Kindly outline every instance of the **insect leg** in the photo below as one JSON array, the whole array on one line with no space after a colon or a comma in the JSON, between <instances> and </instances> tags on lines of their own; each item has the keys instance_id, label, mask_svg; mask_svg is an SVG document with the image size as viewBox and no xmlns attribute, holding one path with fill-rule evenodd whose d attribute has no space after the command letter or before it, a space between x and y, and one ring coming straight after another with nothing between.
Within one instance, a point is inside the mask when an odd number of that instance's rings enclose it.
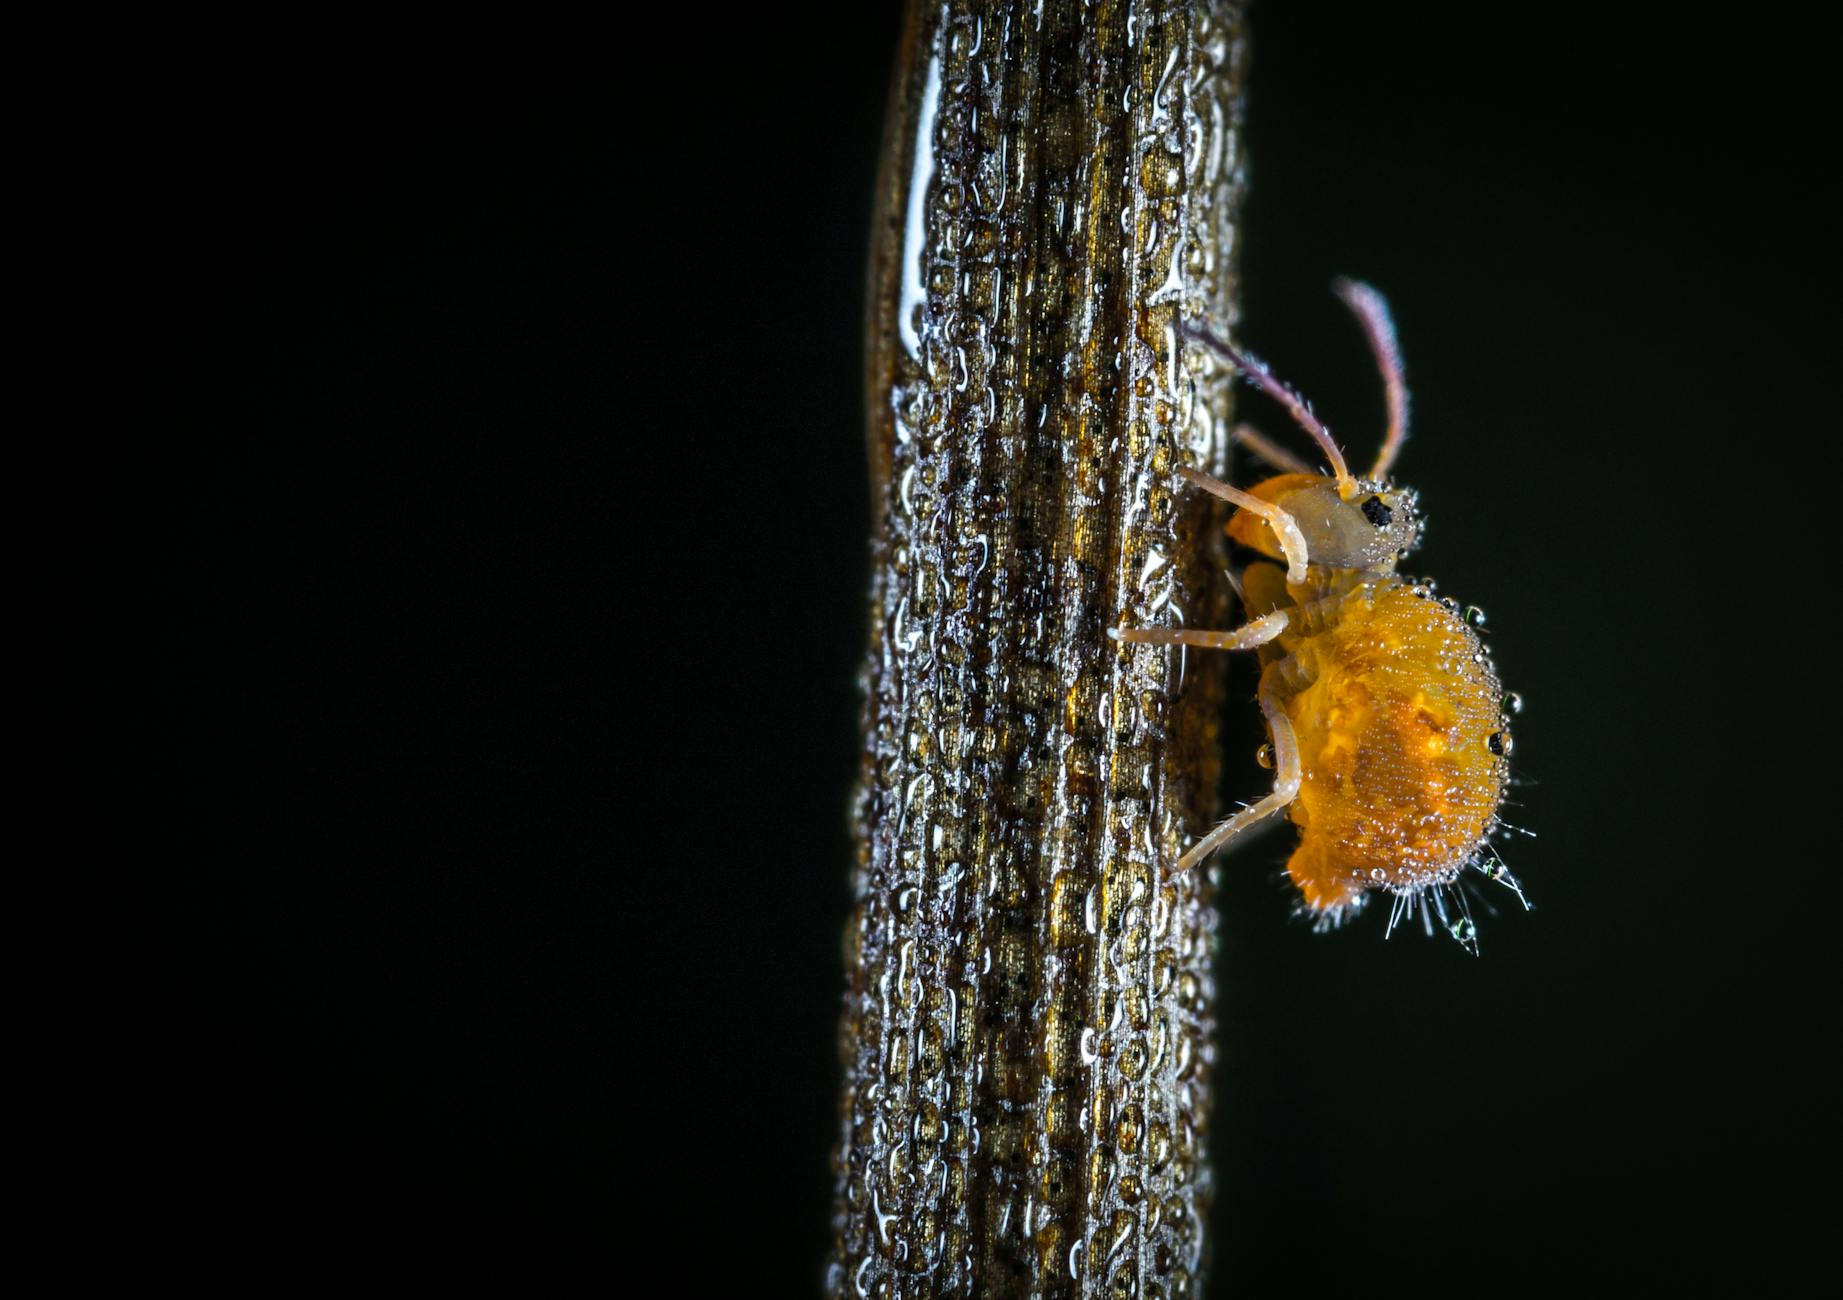
<instances>
[{"instance_id":1,"label":"insect leg","mask_svg":"<svg viewBox=\"0 0 1843 1300\"><path fill-rule=\"evenodd\" d=\"M1301 766L1295 733L1290 721L1280 704L1277 690L1278 664L1271 664L1263 671L1260 692L1260 705L1267 722L1273 745L1277 775L1274 790L1255 804L1232 815L1202 839L1178 860L1175 868L1181 871L1196 867L1234 837L1292 803L1297 796L1301 782Z\"/></svg>"},{"instance_id":2,"label":"insect leg","mask_svg":"<svg viewBox=\"0 0 1843 1300\"><path fill-rule=\"evenodd\" d=\"M1248 447L1254 454L1278 469L1295 474L1313 474L1313 470L1306 462L1287 449L1272 441L1252 426L1239 423L1232 432L1231 439Z\"/></svg>"},{"instance_id":3,"label":"insect leg","mask_svg":"<svg viewBox=\"0 0 1843 1300\"><path fill-rule=\"evenodd\" d=\"M1186 645L1209 649L1238 650L1251 649L1272 641L1284 631L1289 621L1288 610L1278 610L1251 621L1238 629L1220 631L1174 628L1129 628L1109 629L1109 635L1116 640L1132 643L1169 645Z\"/></svg>"},{"instance_id":4,"label":"insect leg","mask_svg":"<svg viewBox=\"0 0 1843 1300\"><path fill-rule=\"evenodd\" d=\"M1305 582L1308 559L1308 548L1304 537L1290 513L1273 503L1261 499L1184 465L1178 473L1188 482L1263 519L1271 527L1288 562L1288 581L1297 584Z\"/></svg>"}]
</instances>

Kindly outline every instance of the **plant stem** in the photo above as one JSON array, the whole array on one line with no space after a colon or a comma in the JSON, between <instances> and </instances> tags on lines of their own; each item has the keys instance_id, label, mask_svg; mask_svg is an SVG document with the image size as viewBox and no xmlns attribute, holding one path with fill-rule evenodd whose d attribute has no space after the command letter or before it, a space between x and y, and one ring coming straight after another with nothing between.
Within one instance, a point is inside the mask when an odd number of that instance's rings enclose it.
<instances>
[{"instance_id":1,"label":"plant stem","mask_svg":"<svg viewBox=\"0 0 1843 1300\"><path fill-rule=\"evenodd\" d=\"M875 525L863 773L855 817L859 845L841 1046L845 1074L830 1292L837 1296L1190 1296L1199 1290L1211 1180L1206 1145L1213 1059L1212 905L1204 873L1166 874L1214 804L1222 657L1111 641L1109 628L1163 622L1222 627L1228 611L1217 504L1181 486L1179 465L1226 471L1228 376L1176 334L1180 317L1234 325L1245 37L1240 4L914 0L892 98L870 300L869 399Z\"/></svg>"}]
</instances>

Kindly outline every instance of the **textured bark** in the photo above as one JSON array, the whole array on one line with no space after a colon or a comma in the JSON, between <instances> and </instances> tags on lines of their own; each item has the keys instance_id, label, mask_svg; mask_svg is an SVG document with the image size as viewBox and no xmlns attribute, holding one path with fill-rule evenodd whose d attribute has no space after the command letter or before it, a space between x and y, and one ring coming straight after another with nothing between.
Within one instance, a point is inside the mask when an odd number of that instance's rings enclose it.
<instances>
[{"instance_id":1,"label":"textured bark","mask_svg":"<svg viewBox=\"0 0 1843 1300\"><path fill-rule=\"evenodd\" d=\"M915 0L894 86L870 305L870 437L876 519L859 844L841 1047L845 1071L831 1291L835 1296L1189 1296L1200 1287L1210 1186L1206 1141L1213 1055L1212 905L1203 873L1165 876L1195 828L1207 823L1217 770L1220 657L1114 643L1107 629L1156 621L1219 627L1227 615L1217 510L1174 478L1179 463L1226 471L1227 376L1175 333L1181 316L1233 324L1243 32L1238 4Z\"/></svg>"}]
</instances>

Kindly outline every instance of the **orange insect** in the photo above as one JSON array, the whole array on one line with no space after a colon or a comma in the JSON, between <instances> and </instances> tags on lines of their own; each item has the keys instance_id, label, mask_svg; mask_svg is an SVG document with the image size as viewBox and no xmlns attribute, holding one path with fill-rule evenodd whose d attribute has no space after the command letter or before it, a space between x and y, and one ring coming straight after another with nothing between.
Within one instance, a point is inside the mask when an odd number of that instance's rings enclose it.
<instances>
[{"instance_id":1,"label":"orange insect","mask_svg":"<svg viewBox=\"0 0 1843 1300\"><path fill-rule=\"evenodd\" d=\"M1369 286L1340 280L1334 288L1362 323L1385 384L1390 425L1369 476L1353 478L1335 441L1303 400L1254 357L1197 326L1185 332L1234 364L1243 377L1283 405L1326 455L1333 473L1323 476L1245 426L1235 436L1285 471L1244 491L1185 467L1183 478L1239 507L1226 528L1232 541L1280 562L1252 562L1237 583L1249 621L1232 631L1155 628L1117 629L1122 642L1258 651L1263 665L1258 696L1271 738L1261 760L1277 770L1273 792L1225 820L1182 856L1177 868L1190 869L1270 815L1287 808L1300 836L1287 868L1308 913L1325 929L1355 914L1378 889L1394 896L1389 928L1419 909L1429 931L1435 919L1474 953L1477 933L1461 878L1468 868L1523 894L1490 845L1506 790L1511 739L1507 716L1521 705L1504 693L1478 632L1483 614L1435 596L1432 584L1398 576L1396 565L1416 545L1422 526L1415 493L1386 479L1407 433L1407 395L1395 333L1384 299Z\"/></svg>"}]
</instances>

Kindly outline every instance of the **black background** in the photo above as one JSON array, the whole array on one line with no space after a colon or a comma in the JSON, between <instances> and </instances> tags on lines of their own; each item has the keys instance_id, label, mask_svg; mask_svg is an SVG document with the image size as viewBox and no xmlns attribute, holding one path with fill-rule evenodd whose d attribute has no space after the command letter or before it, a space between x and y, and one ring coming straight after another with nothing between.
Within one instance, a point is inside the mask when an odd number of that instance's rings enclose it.
<instances>
[{"instance_id":1,"label":"black background","mask_svg":"<svg viewBox=\"0 0 1843 1300\"><path fill-rule=\"evenodd\" d=\"M21 755L23 977L10 1018L21 1241L62 1270L254 1289L327 1278L461 1295L584 1275L614 1293L813 1294L827 1239L837 1003L867 555L859 348L868 208L897 15L880 6L842 28L785 17L696 21L660 39L621 15L411 21L321 8L61 23L20 34L13 137L30 353L15 455L17 642L51 660L18 689L53 725ZM1418 568L1487 610L1500 670L1525 695L1511 859L1538 907L1483 919L1483 959L1368 921L1324 939L1291 920L1276 836L1224 868L1215 1294L1783 1292L1817 1261L1833 1124L1829 967L1835 691L1829 680L1839 177L1824 51L1807 33L1632 8L1464 14L1269 3L1255 14L1244 335L1360 449L1381 421L1362 340L1325 289L1334 273L1362 275L1391 295L1412 374L1417 430L1400 468L1432 516ZM1259 789L1252 712L1230 793Z\"/></svg>"}]
</instances>

